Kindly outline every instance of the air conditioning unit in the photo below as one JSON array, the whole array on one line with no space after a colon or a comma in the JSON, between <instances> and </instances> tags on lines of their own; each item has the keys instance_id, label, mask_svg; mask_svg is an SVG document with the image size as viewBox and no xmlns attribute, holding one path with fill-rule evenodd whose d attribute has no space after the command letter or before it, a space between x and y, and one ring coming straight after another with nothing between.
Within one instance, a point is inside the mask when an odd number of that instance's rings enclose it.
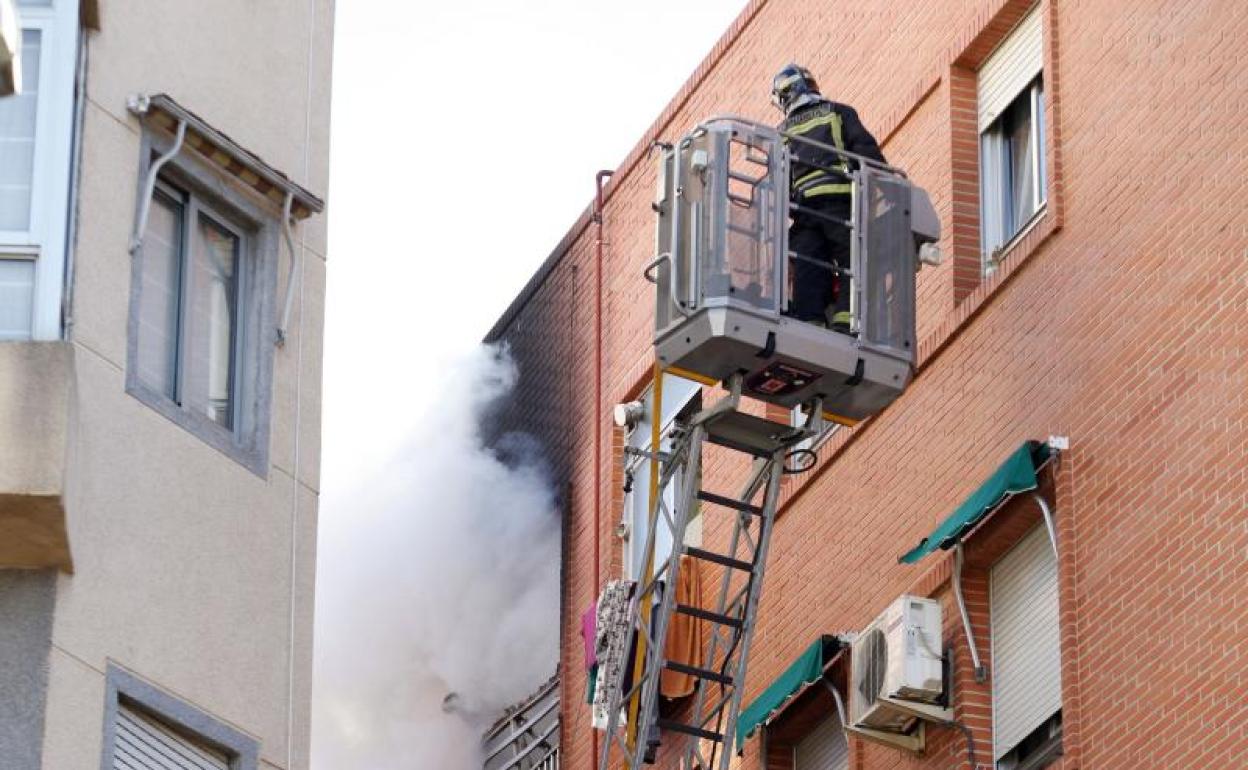
<instances>
[{"instance_id":1,"label":"air conditioning unit","mask_svg":"<svg viewBox=\"0 0 1248 770\"><path fill-rule=\"evenodd\" d=\"M851 650L850 723L852 728L901 734L911 733L918 719L943 720L947 712L936 704L943 692L943 665L941 653L941 609L938 601L903 594L854 639Z\"/></svg>"}]
</instances>

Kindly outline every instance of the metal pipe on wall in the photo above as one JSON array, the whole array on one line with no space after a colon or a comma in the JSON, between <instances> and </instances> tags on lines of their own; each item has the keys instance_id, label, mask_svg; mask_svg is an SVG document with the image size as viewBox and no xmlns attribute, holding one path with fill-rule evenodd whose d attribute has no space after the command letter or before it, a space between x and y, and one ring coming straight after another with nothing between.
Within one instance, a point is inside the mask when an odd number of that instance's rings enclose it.
<instances>
[{"instance_id":1,"label":"metal pipe on wall","mask_svg":"<svg viewBox=\"0 0 1248 770\"><path fill-rule=\"evenodd\" d=\"M601 579L600 560L600 535L602 446L603 353L603 291L604 197L603 192L606 181L614 174L611 170L600 170L595 177L596 184L593 214L593 220L596 226L596 234L594 247L595 261L595 330L594 357L595 371L595 408L597 413L593 417L595 428L594 464L595 472L594 503L594 577L595 599L600 590Z\"/></svg>"},{"instance_id":2,"label":"metal pipe on wall","mask_svg":"<svg viewBox=\"0 0 1248 770\"><path fill-rule=\"evenodd\" d=\"M594 579L594 595L595 602L601 591L601 498L603 402L602 349L603 345L603 268L604 222L604 185L614 172L610 170L599 170L595 177L595 195L592 219L596 227L594 248L595 268L595 314L594 375L595 413L592 418L594 425L594 489L593 493L594 551L593 563ZM599 752L598 731L591 726L593 737L593 756L597 757Z\"/></svg>"}]
</instances>

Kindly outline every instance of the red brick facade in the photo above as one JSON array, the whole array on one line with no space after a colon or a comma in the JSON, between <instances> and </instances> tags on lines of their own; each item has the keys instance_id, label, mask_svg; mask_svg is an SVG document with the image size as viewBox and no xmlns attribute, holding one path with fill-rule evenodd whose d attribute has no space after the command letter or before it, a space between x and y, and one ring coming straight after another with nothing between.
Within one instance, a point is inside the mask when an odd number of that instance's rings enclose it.
<instances>
[{"instance_id":1,"label":"red brick facade","mask_svg":"<svg viewBox=\"0 0 1248 770\"><path fill-rule=\"evenodd\" d=\"M991 767L991 685L975 683L966 642L950 593L950 554L941 551L910 567L896 562L1025 439L1069 435L1071 447L1043 472L1043 488L1055 511L1060 548L1063 768L1248 768L1245 692L1248 688L1248 474L1248 208L1248 6L1239 0L1044 0L1047 209L986 280L980 277L975 69L1034 0L887 0L857 4L759 0L751 2L616 173L607 188L602 274L602 395L595 404L595 230L587 210L490 336L510 342L522 369L521 392L503 409L500 424L539 433L568 492L564 550L562 766L579 770L596 766L577 619L602 582L620 573L620 432L610 425L610 406L638 394L650 377L652 296L640 270L652 258L655 167L646 157L652 140L673 140L704 116L731 112L770 122L769 76L791 58L811 67L830 97L855 105L888 157L930 192L943 220L945 263L918 276L919 372L908 391L881 415L825 444L816 470L791 480L775 527L746 697L760 690L819 634L862 628L903 591L933 596L944 602L945 643L954 650L954 714L972 730L980 767ZM1037 514L1033 503L1019 498L994 515L968 542L964 587L979 648L990 657L986 568ZM968 767L966 737L956 730L931 727L922 759L851 738L852 769ZM739 469L710 454L706 474L729 481ZM757 737L747 747L742 768L761 768ZM595 421L600 424L602 467L594 468ZM720 532L707 521L708 542Z\"/></svg>"}]
</instances>

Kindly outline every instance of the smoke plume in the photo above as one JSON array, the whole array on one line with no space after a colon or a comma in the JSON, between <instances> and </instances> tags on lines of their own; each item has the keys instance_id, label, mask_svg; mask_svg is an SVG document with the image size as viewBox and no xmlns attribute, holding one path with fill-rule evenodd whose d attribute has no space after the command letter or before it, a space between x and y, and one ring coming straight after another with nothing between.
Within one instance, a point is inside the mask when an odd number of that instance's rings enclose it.
<instances>
[{"instance_id":1,"label":"smoke plume","mask_svg":"<svg viewBox=\"0 0 1248 770\"><path fill-rule=\"evenodd\" d=\"M509 705L523 698L553 673L557 661L559 529L551 485L532 439L511 435L501 448L483 445L479 416L513 387L518 372L504 349L483 347L448 371L437 372L445 387L408 443L373 475L338 491L326 490L319 540L312 767L316 770L479 770L481 733Z\"/></svg>"}]
</instances>

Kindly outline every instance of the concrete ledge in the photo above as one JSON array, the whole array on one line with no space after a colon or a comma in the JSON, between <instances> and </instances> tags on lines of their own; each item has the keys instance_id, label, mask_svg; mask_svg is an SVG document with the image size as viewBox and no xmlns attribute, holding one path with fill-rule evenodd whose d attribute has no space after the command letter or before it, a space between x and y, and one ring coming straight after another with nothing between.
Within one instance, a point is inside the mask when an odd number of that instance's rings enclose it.
<instances>
[{"instance_id":1,"label":"concrete ledge","mask_svg":"<svg viewBox=\"0 0 1248 770\"><path fill-rule=\"evenodd\" d=\"M73 572L65 524L65 514L60 496L49 496L0 493L0 568L33 569L55 567L69 574Z\"/></svg>"},{"instance_id":2,"label":"concrete ledge","mask_svg":"<svg viewBox=\"0 0 1248 770\"><path fill-rule=\"evenodd\" d=\"M72 572L62 499L73 370L72 346L63 342L0 342L0 530L0 568L30 568L55 567Z\"/></svg>"}]
</instances>

